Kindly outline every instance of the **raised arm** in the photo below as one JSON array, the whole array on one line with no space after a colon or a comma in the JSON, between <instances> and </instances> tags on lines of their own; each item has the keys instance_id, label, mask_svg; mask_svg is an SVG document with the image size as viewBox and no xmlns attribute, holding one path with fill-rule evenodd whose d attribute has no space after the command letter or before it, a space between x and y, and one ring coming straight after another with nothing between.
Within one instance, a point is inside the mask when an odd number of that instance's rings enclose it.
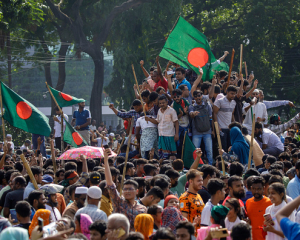
<instances>
[{"instance_id":1,"label":"raised arm","mask_svg":"<svg viewBox=\"0 0 300 240\"><path fill-rule=\"evenodd\" d=\"M241 98L239 97L243 96L243 92L244 82L243 75L242 73L239 77L240 81L241 79L241 84L237 93L237 98Z\"/></svg>"},{"instance_id":2,"label":"raised arm","mask_svg":"<svg viewBox=\"0 0 300 240\"><path fill-rule=\"evenodd\" d=\"M215 90L215 86L217 82L217 80L215 76L214 77L212 80L212 84L209 94L209 98L212 99L214 95Z\"/></svg>"},{"instance_id":3,"label":"raised arm","mask_svg":"<svg viewBox=\"0 0 300 240\"><path fill-rule=\"evenodd\" d=\"M136 99L140 99L140 98L137 88L136 84L135 83L133 87L134 89L135 97Z\"/></svg>"},{"instance_id":4,"label":"raised arm","mask_svg":"<svg viewBox=\"0 0 300 240\"><path fill-rule=\"evenodd\" d=\"M88 173L88 169L86 157L82 155L80 155L80 160L82 163L82 172Z\"/></svg>"},{"instance_id":5,"label":"raised arm","mask_svg":"<svg viewBox=\"0 0 300 240\"><path fill-rule=\"evenodd\" d=\"M229 53L228 51L225 51L223 56L218 59L220 62L224 61L224 60Z\"/></svg>"},{"instance_id":6,"label":"raised arm","mask_svg":"<svg viewBox=\"0 0 300 240\"><path fill-rule=\"evenodd\" d=\"M173 93L172 95L173 90L172 79L171 81L172 75L168 75L166 70L165 75L165 76L168 82L168 88L172 98L173 97Z\"/></svg>"},{"instance_id":7,"label":"raised arm","mask_svg":"<svg viewBox=\"0 0 300 240\"><path fill-rule=\"evenodd\" d=\"M104 154L104 159L105 175L105 179L108 186L112 186L114 184L112 178L110 169L108 161L108 158L111 152L110 153L110 149L105 149Z\"/></svg>"},{"instance_id":8,"label":"raised arm","mask_svg":"<svg viewBox=\"0 0 300 240\"><path fill-rule=\"evenodd\" d=\"M254 82L252 89L248 92L247 93L245 96L247 98L249 98L253 92L257 87L258 83L258 82L257 78Z\"/></svg>"},{"instance_id":9,"label":"raised arm","mask_svg":"<svg viewBox=\"0 0 300 240\"><path fill-rule=\"evenodd\" d=\"M191 89L191 94L193 97L193 92L198 88L196 87L200 84L203 74L203 69L199 66L198 65L199 73L199 74L196 80L195 80Z\"/></svg>"},{"instance_id":10,"label":"raised arm","mask_svg":"<svg viewBox=\"0 0 300 240\"><path fill-rule=\"evenodd\" d=\"M150 76L146 69L144 67L144 60L141 60L140 62L140 66L146 78L148 78Z\"/></svg>"},{"instance_id":11,"label":"raised arm","mask_svg":"<svg viewBox=\"0 0 300 240\"><path fill-rule=\"evenodd\" d=\"M159 56L157 56L156 59L157 69L157 73L160 79L160 81L163 81L164 80L164 76L163 78L161 67L159 61Z\"/></svg>"},{"instance_id":12,"label":"raised arm","mask_svg":"<svg viewBox=\"0 0 300 240\"><path fill-rule=\"evenodd\" d=\"M197 156L190 168L191 169L197 169L199 165L200 159L202 155L202 153L201 148L197 148L196 151Z\"/></svg>"}]
</instances>

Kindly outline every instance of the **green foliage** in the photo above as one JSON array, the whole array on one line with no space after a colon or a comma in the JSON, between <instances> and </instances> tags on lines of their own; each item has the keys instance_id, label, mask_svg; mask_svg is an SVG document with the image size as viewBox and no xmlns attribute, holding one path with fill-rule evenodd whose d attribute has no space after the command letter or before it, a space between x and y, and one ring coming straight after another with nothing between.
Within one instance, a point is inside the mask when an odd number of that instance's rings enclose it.
<instances>
[{"instance_id":1,"label":"green foliage","mask_svg":"<svg viewBox=\"0 0 300 240\"><path fill-rule=\"evenodd\" d=\"M13 141L15 146L22 146L24 143L26 139L31 139L31 133L28 133L18 128L11 126L6 120L5 122L5 134L11 134L12 136L12 141ZM1 125L0 137L1 141L4 139L3 136L2 126Z\"/></svg>"}]
</instances>

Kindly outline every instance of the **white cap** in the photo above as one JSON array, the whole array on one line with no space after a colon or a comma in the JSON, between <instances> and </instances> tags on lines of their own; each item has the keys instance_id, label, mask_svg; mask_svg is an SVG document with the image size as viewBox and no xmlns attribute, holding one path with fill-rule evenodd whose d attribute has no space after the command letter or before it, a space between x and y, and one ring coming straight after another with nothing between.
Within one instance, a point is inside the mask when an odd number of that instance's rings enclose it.
<instances>
[{"instance_id":1,"label":"white cap","mask_svg":"<svg viewBox=\"0 0 300 240\"><path fill-rule=\"evenodd\" d=\"M86 187L77 187L75 190L75 194L87 194L88 190L88 188Z\"/></svg>"},{"instance_id":2,"label":"white cap","mask_svg":"<svg viewBox=\"0 0 300 240\"><path fill-rule=\"evenodd\" d=\"M259 91L260 90L256 89L252 92L255 93L259 93Z\"/></svg>"},{"instance_id":3,"label":"white cap","mask_svg":"<svg viewBox=\"0 0 300 240\"><path fill-rule=\"evenodd\" d=\"M11 134L7 134L6 137L12 137L12 135Z\"/></svg>"},{"instance_id":4,"label":"white cap","mask_svg":"<svg viewBox=\"0 0 300 240\"><path fill-rule=\"evenodd\" d=\"M93 186L89 188L87 192L87 194L90 198L95 199L100 199L102 195L102 191L99 187L95 186Z\"/></svg>"},{"instance_id":5,"label":"white cap","mask_svg":"<svg viewBox=\"0 0 300 240\"><path fill-rule=\"evenodd\" d=\"M111 133L108 135L114 137L116 135L113 133Z\"/></svg>"}]
</instances>

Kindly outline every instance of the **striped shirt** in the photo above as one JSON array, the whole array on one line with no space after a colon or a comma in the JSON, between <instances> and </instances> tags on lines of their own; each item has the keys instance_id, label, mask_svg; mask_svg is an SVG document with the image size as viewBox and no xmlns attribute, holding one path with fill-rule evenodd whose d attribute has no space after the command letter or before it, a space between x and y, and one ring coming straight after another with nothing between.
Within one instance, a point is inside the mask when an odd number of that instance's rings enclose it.
<instances>
[{"instance_id":1,"label":"striped shirt","mask_svg":"<svg viewBox=\"0 0 300 240\"><path fill-rule=\"evenodd\" d=\"M76 212L75 217L80 214L86 214L90 216L94 223L97 220L102 220L106 222L108 221L107 216L105 212L99 209L98 208L96 205L89 204L85 207L81 208Z\"/></svg>"},{"instance_id":2,"label":"striped shirt","mask_svg":"<svg viewBox=\"0 0 300 240\"><path fill-rule=\"evenodd\" d=\"M229 101L226 96L224 97L219 99L214 102L214 106L218 107L219 109L218 113L217 114L217 120L220 128L223 129L228 129L228 125L232 122L232 114L235 108L236 104L237 103L233 100Z\"/></svg>"}]
</instances>

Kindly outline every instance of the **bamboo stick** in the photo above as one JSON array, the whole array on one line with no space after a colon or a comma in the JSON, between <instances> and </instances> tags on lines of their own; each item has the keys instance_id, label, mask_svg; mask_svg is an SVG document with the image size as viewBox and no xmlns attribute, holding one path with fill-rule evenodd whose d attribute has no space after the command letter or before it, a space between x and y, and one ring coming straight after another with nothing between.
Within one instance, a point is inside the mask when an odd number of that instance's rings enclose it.
<instances>
[{"instance_id":1,"label":"bamboo stick","mask_svg":"<svg viewBox=\"0 0 300 240\"><path fill-rule=\"evenodd\" d=\"M218 125L218 124L217 122L213 123L215 124L215 129L217 136L218 143L219 149L222 149L222 146L220 136ZM221 158L222 164L222 168L223 176L225 176L225 165L224 160L222 156L220 156Z\"/></svg>"},{"instance_id":2,"label":"bamboo stick","mask_svg":"<svg viewBox=\"0 0 300 240\"><path fill-rule=\"evenodd\" d=\"M228 82L227 86L228 88L229 84L231 75L233 63L235 51L236 50L232 49L231 59L230 66L228 74L227 84Z\"/></svg>"},{"instance_id":3,"label":"bamboo stick","mask_svg":"<svg viewBox=\"0 0 300 240\"><path fill-rule=\"evenodd\" d=\"M242 73L242 66L243 52L243 44L241 44L240 47L240 76Z\"/></svg>"},{"instance_id":4,"label":"bamboo stick","mask_svg":"<svg viewBox=\"0 0 300 240\"><path fill-rule=\"evenodd\" d=\"M184 149L184 148L186 136L187 131L185 131L185 133L182 147L182 153L181 158L183 161Z\"/></svg>"},{"instance_id":5,"label":"bamboo stick","mask_svg":"<svg viewBox=\"0 0 300 240\"><path fill-rule=\"evenodd\" d=\"M253 141L254 137L255 125L255 114L253 114L252 123L252 130L251 134L250 149L249 154L248 165L248 169L250 169L251 165L251 161L253 153Z\"/></svg>"},{"instance_id":6,"label":"bamboo stick","mask_svg":"<svg viewBox=\"0 0 300 240\"><path fill-rule=\"evenodd\" d=\"M39 188L32 172L31 169L26 160L24 154L21 154L20 157L27 172L33 185L36 190L40 189Z\"/></svg>"}]
</instances>

